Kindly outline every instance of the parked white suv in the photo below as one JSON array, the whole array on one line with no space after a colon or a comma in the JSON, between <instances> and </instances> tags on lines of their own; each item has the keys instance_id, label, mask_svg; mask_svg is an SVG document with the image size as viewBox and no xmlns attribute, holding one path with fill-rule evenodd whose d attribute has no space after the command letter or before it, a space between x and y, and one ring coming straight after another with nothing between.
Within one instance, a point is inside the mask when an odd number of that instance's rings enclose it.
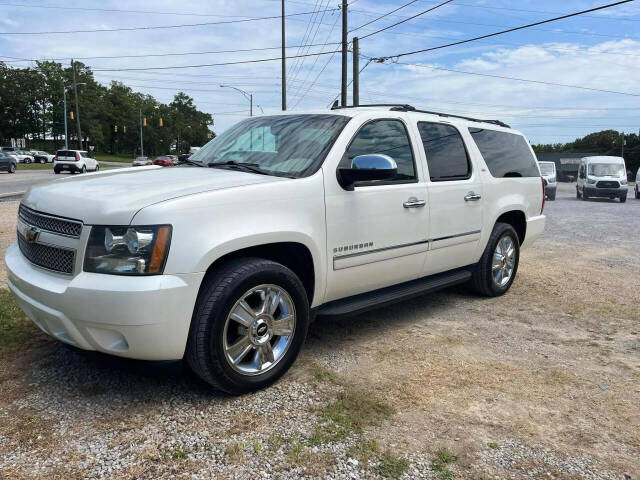
<instances>
[{"instance_id":1,"label":"parked white suv","mask_svg":"<svg viewBox=\"0 0 640 480\"><path fill-rule=\"evenodd\" d=\"M312 317L352 314L463 282L485 296L505 294L516 276L521 248L531 244L544 230L544 184L533 152L523 135L500 123L416 111L410 106L340 109L329 112L264 116L248 119L225 131L177 168L127 169L35 186L24 196L18 215L18 241L7 250L8 283L22 309L47 334L78 347L131 358L155 360L183 359L207 383L234 394L255 390L272 383L291 366L303 343Z\"/></svg>"},{"instance_id":2,"label":"parked white suv","mask_svg":"<svg viewBox=\"0 0 640 480\"><path fill-rule=\"evenodd\" d=\"M53 160L54 164L53 166L55 175L67 170L72 173L85 173L89 170L97 172L100 168L99 163L96 159L92 158L87 151L75 150L58 150Z\"/></svg>"}]
</instances>

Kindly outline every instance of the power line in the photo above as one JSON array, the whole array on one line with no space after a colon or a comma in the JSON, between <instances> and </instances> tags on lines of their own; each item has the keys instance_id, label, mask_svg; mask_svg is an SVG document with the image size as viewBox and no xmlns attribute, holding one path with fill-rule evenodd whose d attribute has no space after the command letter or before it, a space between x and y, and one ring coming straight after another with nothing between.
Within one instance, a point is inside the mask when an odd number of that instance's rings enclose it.
<instances>
[{"instance_id":1,"label":"power line","mask_svg":"<svg viewBox=\"0 0 640 480\"><path fill-rule=\"evenodd\" d=\"M239 53L257 51L280 50L281 46L275 47L268 47L244 49L220 50L212 51L186 52L151 54L123 55L103 56L73 57L74 60L109 59L136 58L158 57L181 56L229 53ZM24 58L3 56L3 58L10 58L14 61L8 61L4 63L9 63L27 61L35 62L40 61L54 61L71 60L71 57L46 58L40 59L30 59ZM309 47L333 45L339 44L337 42L332 44L322 43L307 45ZM292 46L288 46L285 48L297 48L304 45L294 45Z\"/></svg>"},{"instance_id":2,"label":"power line","mask_svg":"<svg viewBox=\"0 0 640 480\"><path fill-rule=\"evenodd\" d=\"M348 34L353 32L371 24L381 19L391 15L396 12L420 0L414 0L402 5L391 11L381 15L374 19L368 22L350 30L349 30Z\"/></svg>"},{"instance_id":3,"label":"power line","mask_svg":"<svg viewBox=\"0 0 640 480\"><path fill-rule=\"evenodd\" d=\"M430 8L410 17L378 30L368 34L361 37L360 36L360 40L367 38L406 22L425 14L452 2L454 0L447 0ZM629 0L627 1L633 1Z\"/></svg>"},{"instance_id":4,"label":"power line","mask_svg":"<svg viewBox=\"0 0 640 480\"><path fill-rule=\"evenodd\" d=\"M318 18L319 14L312 20L312 24L309 33L308 42L312 44L315 40L319 31L321 24L325 14L326 8L329 4L331 0L327 0L325 7L325 9L320 17L319 21L317 23L317 27L315 20L319 19ZM290 77L294 80L298 77L306 60L306 57L302 57L296 69ZM304 54L309 52L309 47L305 47L303 46L300 53ZM324 0L321 0L319 8L323 8L322 5ZM315 25L316 26L312 38L311 36Z\"/></svg>"},{"instance_id":5,"label":"power line","mask_svg":"<svg viewBox=\"0 0 640 480\"><path fill-rule=\"evenodd\" d=\"M257 21L276 19L282 19L281 15L276 16L260 17L256 17L244 19L210 22L206 22L190 24L167 25L159 26L125 27L110 29L73 30L69 31L52 31L30 32L0 32L0 35L37 35L60 34L88 33L107 32L130 31L152 30L159 29L185 28L205 26L242 23ZM286 17L309 15L315 12L303 12L284 15ZM334 8L328 11L333 11L338 10Z\"/></svg>"},{"instance_id":6,"label":"power line","mask_svg":"<svg viewBox=\"0 0 640 480\"><path fill-rule=\"evenodd\" d=\"M258 63L273 61L281 61L281 57L274 57L270 58L227 62L223 62L207 64L186 65L174 66L152 67L124 68L97 69L93 69L93 72L124 71L135 71L160 70L194 68L198 68L216 66L221 66ZM293 58L314 56L330 54L337 52L337 50L332 51L328 51L302 55L286 57L290 59Z\"/></svg>"},{"instance_id":7,"label":"power line","mask_svg":"<svg viewBox=\"0 0 640 480\"><path fill-rule=\"evenodd\" d=\"M396 64L411 66L415 66L421 68L428 68L428 69L445 71L455 73L470 75L501 79L515 81L553 86L557 86L584 90L621 95L637 97L640 97L640 94L595 88L579 85L564 84L546 81L526 79L500 75L466 71L441 67L437 67L428 65L399 62L393 62ZM381 63L376 59L369 59L372 61L376 61L376 63Z\"/></svg>"},{"instance_id":8,"label":"power line","mask_svg":"<svg viewBox=\"0 0 640 480\"><path fill-rule=\"evenodd\" d=\"M399 58L405 56L432 51L449 47L463 44L500 35L528 28L539 25L553 22L581 15L591 12L597 11L632 2L633 0L623 0L617 2L565 15L512 28L505 30L454 42L448 44L392 55L381 57L376 60L385 60L391 58Z\"/></svg>"}]
</instances>

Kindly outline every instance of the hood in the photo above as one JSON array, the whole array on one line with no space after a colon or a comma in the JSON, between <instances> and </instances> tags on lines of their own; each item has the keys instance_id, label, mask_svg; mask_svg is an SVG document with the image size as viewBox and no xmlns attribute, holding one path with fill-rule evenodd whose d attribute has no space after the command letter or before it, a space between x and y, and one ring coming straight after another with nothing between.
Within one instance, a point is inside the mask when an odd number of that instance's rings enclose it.
<instances>
[{"instance_id":1,"label":"hood","mask_svg":"<svg viewBox=\"0 0 640 480\"><path fill-rule=\"evenodd\" d=\"M32 187L25 196L22 203L35 210L64 217L81 220L88 224L128 225L136 212L149 205L178 197L211 191L267 182L283 181L285 178L217 168L184 167L164 168L152 166L122 169L67 177L45 184Z\"/></svg>"}]
</instances>

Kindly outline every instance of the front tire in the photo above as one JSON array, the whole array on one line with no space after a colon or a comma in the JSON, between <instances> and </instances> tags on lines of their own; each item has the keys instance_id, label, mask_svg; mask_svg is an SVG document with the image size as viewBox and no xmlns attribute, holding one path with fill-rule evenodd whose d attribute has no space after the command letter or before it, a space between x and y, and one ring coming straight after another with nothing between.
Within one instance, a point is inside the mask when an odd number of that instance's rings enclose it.
<instances>
[{"instance_id":1,"label":"front tire","mask_svg":"<svg viewBox=\"0 0 640 480\"><path fill-rule=\"evenodd\" d=\"M579 190L577 186L576 187L576 197L577 199L581 199L581 195Z\"/></svg>"},{"instance_id":2,"label":"front tire","mask_svg":"<svg viewBox=\"0 0 640 480\"><path fill-rule=\"evenodd\" d=\"M638 188L638 186L636 183L635 190L635 197L636 199L640 199L640 192Z\"/></svg>"},{"instance_id":3,"label":"front tire","mask_svg":"<svg viewBox=\"0 0 640 480\"><path fill-rule=\"evenodd\" d=\"M197 376L218 390L237 395L265 388L281 377L290 367L296 358L305 340L309 323L309 304L306 292L300 280L291 270L276 262L255 258L235 259L219 267L206 278L200 291L193 314L187 345L186 360Z\"/></svg>"},{"instance_id":4,"label":"front tire","mask_svg":"<svg viewBox=\"0 0 640 480\"><path fill-rule=\"evenodd\" d=\"M97 163L94 171L97 172L99 171L100 167L99 163L98 165Z\"/></svg>"},{"instance_id":5,"label":"front tire","mask_svg":"<svg viewBox=\"0 0 640 480\"><path fill-rule=\"evenodd\" d=\"M627 199L627 195L626 194L619 197L620 201L620 203L625 203Z\"/></svg>"},{"instance_id":6,"label":"front tire","mask_svg":"<svg viewBox=\"0 0 640 480\"><path fill-rule=\"evenodd\" d=\"M11 162L8 169L8 173L11 174L15 173L16 169L16 166L12 163Z\"/></svg>"},{"instance_id":7,"label":"front tire","mask_svg":"<svg viewBox=\"0 0 640 480\"><path fill-rule=\"evenodd\" d=\"M554 193L549 193L548 196L548 200L551 201L555 201L556 197L556 192L552 192Z\"/></svg>"},{"instance_id":8,"label":"front tire","mask_svg":"<svg viewBox=\"0 0 640 480\"><path fill-rule=\"evenodd\" d=\"M471 287L477 292L485 296L493 297L502 295L508 291L515 278L519 262L520 243L518 235L512 225L498 222L494 227L484 252L480 260L475 266L472 271Z\"/></svg>"}]
</instances>

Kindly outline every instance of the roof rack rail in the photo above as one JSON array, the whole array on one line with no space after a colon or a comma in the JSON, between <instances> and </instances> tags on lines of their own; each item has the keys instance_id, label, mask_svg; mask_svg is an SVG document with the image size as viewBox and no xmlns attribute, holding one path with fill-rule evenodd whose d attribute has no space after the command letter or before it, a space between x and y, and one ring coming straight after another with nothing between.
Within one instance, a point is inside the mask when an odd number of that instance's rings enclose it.
<instances>
[{"instance_id":1,"label":"roof rack rail","mask_svg":"<svg viewBox=\"0 0 640 480\"><path fill-rule=\"evenodd\" d=\"M341 106L334 104L331 109L333 110L350 108L369 107L391 107L390 111L403 111L408 112L408 111L435 115L445 117L457 118L475 122L486 123L490 123L507 128L511 128L509 125L499 120L492 120L480 119L458 115L432 111L423 110L417 109L411 105L405 104L364 104L357 106Z\"/></svg>"}]
</instances>

